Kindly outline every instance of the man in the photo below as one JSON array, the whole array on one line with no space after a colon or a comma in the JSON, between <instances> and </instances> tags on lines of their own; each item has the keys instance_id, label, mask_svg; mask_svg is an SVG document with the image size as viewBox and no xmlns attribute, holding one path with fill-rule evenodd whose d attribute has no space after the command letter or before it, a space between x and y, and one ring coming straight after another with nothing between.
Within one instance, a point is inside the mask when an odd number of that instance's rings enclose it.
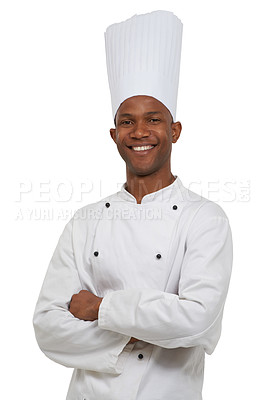
<instances>
[{"instance_id":1,"label":"man","mask_svg":"<svg viewBox=\"0 0 266 400\"><path fill-rule=\"evenodd\" d=\"M157 11L148 14L138 15L120 24L111 25L106 32L107 65L115 125L110 134L126 164L126 182L118 192L98 202L80 209L65 227L49 266L35 311L34 324L37 340L41 349L49 358L74 370L67 397L68 400L201 400L205 352L212 353L220 337L222 316L231 273L232 255L231 231L226 215L218 205L186 189L179 178L171 172L171 145L178 140L182 127L180 122L174 122L178 82L182 29L182 22L170 12Z\"/></svg>"}]
</instances>

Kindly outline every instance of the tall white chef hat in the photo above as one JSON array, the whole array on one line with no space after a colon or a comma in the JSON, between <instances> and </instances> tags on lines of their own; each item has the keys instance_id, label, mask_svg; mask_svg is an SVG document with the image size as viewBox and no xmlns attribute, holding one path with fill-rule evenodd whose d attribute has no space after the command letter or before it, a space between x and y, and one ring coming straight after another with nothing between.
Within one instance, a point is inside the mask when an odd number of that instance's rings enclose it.
<instances>
[{"instance_id":1,"label":"tall white chef hat","mask_svg":"<svg viewBox=\"0 0 266 400\"><path fill-rule=\"evenodd\" d=\"M120 23L116 23L109 26L105 33L105 39L107 68L109 84L111 95L112 109L114 118L121 103L128 98L133 96L142 95L152 96L163 103L168 109L175 120L178 87L181 52L182 30L183 25L179 18L169 11L154 11L148 14L136 15Z\"/></svg>"}]
</instances>

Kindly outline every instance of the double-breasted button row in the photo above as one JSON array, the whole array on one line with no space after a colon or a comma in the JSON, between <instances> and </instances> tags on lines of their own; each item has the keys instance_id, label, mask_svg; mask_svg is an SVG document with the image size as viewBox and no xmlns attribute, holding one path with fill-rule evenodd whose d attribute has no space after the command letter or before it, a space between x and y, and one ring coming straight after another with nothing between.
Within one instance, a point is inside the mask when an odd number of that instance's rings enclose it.
<instances>
[{"instance_id":1,"label":"double-breasted button row","mask_svg":"<svg viewBox=\"0 0 266 400\"><path fill-rule=\"evenodd\" d=\"M162 256L159 252L157 255L156 253L156 258L159 259L161 259ZM94 251L94 253L93 253L96 258L99 254L99 252L98 251Z\"/></svg>"},{"instance_id":2,"label":"double-breasted button row","mask_svg":"<svg viewBox=\"0 0 266 400\"><path fill-rule=\"evenodd\" d=\"M105 203L106 208L109 208L110 207L110 203L108 202ZM177 205L173 205L172 209L173 207L173 210L177 210L178 208L178 206Z\"/></svg>"}]
</instances>

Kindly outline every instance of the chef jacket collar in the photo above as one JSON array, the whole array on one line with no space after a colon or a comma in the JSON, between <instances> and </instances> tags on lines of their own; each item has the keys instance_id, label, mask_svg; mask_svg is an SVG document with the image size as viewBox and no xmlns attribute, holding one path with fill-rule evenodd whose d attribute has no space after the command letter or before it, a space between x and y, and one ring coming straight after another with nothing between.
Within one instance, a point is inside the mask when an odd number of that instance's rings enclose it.
<instances>
[{"instance_id":1,"label":"chef jacket collar","mask_svg":"<svg viewBox=\"0 0 266 400\"><path fill-rule=\"evenodd\" d=\"M182 193L183 193L185 189L180 179L174 174L175 181L171 184L161 189L143 196L142 200L140 204L144 204L156 201L159 202L163 202L170 201L177 198L182 199L183 197ZM120 192L117 193L123 200L131 202L137 204L136 198L130 193L126 189L126 181L122 186Z\"/></svg>"}]
</instances>

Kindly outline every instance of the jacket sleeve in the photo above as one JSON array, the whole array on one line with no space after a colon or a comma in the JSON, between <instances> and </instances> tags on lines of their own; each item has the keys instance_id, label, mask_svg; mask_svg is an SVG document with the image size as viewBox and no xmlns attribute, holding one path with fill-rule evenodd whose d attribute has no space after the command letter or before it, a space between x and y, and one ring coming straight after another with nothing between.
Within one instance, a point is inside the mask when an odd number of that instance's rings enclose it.
<instances>
[{"instance_id":1,"label":"jacket sleeve","mask_svg":"<svg viewBox=\"0 0 266 400\"><path fill-rule=\"evenodd\" d=\"M103 329L110 330L135 337L139 339L165 348L188 347L202 345L208 354L212 353L220 337L222 316L230 279L232 262L232 245L231 232L228 220L220 207L213 203L202 208L194 218L188 230L185 253L181 269L178 294L169 293L151 289L137 289L121 290L108 293L102 301L99 312L99 326Z\"/></svg>"},{"instance_id":2,"label":"jacket sleeve","mask_svg":"<svg viewBox=\"0 0 266 400\"><path fill-rule=\"evenodd\" d=\"M46 356L56 362L68 367L83 369L114 374L118 374L122 372L123 366L128 352L124 349L130 338L123 334L103 330L98 327L98 321L85 321L77 319L70 313L68 309L71 298L74 293L78 293L82 289L77 269L75 263L72 240L73 217L66 226L60 238L49 265L34 313L33 322L36 338L39 346Z\"/></svg>"}]
</instances>

